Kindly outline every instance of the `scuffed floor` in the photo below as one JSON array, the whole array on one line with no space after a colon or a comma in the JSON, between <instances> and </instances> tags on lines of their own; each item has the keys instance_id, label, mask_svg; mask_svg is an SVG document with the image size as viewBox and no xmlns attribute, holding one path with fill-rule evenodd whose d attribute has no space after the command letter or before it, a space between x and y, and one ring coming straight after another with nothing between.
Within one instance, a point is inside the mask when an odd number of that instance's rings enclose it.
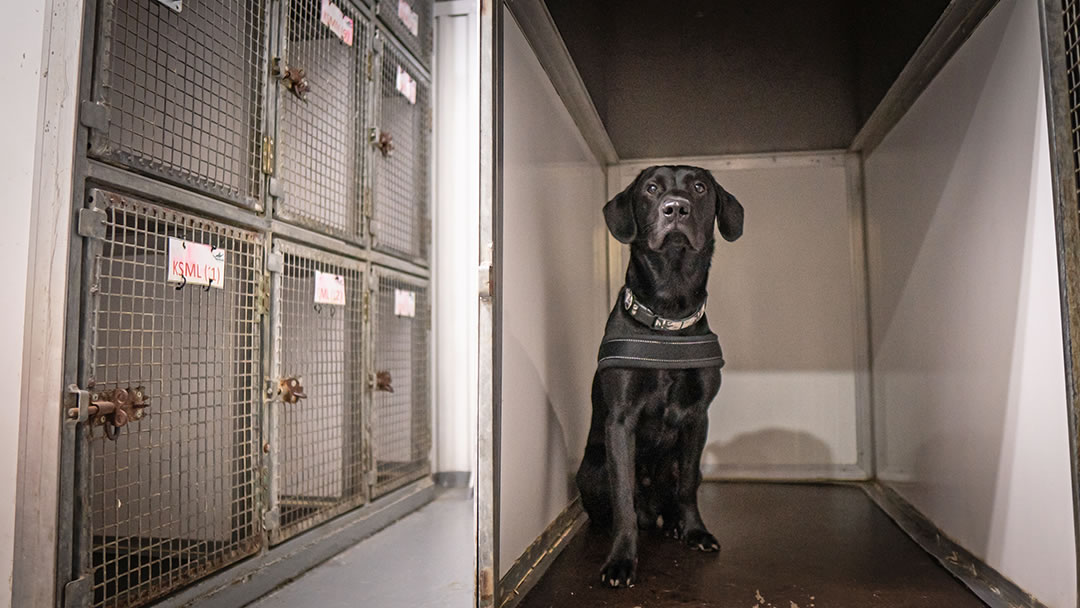
<instances>
[{"instance_id":1,"label":"scuffed floor","mask_svg":"<svg viewBox=\"0 0 1080 608\"><path fill-rule=\"evenodd\" d=\"M443 492L436 500L353 547L311 570L299 578L248 606L252 608L357 608L468 608L472 606L474 535L472 502L464 488Z\"/></svg>"},{"instance_id":2,"label":"scuffed floor","mask_svg":"<svg viewBox=\"0 0 1080 608\"><path fill-rule=\"evenodd\" d=\"M858 488L843 486L749 483L709 483L702 486L699 504L706 523L723 545L720 554L697 553L655 531L642 534L637 581L632 589L611 589L600 582L599 572L609 546L608 536L586 527L570 543L519 607L524 608L625 607L808 608L983 608L984 604L912 541Z\"/></svg>"}]
</instances>

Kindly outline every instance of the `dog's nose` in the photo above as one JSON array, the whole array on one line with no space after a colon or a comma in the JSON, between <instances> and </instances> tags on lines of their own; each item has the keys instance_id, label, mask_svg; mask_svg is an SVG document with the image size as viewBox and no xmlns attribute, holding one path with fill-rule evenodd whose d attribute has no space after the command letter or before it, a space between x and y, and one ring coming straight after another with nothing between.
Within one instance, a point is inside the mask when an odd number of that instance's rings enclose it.
<instances>
[{"instance_id":1,"label":"dog's nose","mask_svg":"<svg viewBox=\"0 0 1080 608\"><path fill-rule=\"evenodd\" d=\"M668 219L677 221L690 214L691 208L688 200L676 197L669 197L661 204L661 213Z\"/></svg>"}]
</instances>

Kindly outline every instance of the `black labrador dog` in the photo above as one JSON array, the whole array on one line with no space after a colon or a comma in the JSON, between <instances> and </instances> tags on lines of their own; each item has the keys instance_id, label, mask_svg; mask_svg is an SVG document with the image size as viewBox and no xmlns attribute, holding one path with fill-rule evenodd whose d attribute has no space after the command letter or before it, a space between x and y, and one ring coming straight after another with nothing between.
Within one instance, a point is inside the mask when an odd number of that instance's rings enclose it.
<instances>
[{"instance_id":1,"label":"black labrador dog","mask_svg":"<svg viewBox=\"0 0 1080 608\"><path fill-rule=\"evenodd\" d=\"M605 367L605 345L601 345L600 362L592 386L592 420L585 453L576 477L583 505L594 525L611 528L614 542L600 576L611 587L630 586L636 574L638 528L659 527L696 550L719 551L719 542L704 526L697 504L697 491L701 480L700 463L708 429L707 408L720 389L722 358L716 363L719 347L704 315L706 284L714 248L713 220L726 240L733 241L743 234L743 207L719 185L709 171L690 166L656 166L645 170L603 209L608 228L619 241L630 244L631 256L622 293L607 322L604 339L635 346L664 339L709 347L710 337L716 353L686 352L687 346L659 344L660 351L624 351L613 358L633 362L666 361L657 366L623 367L617 361ZM700 362L707 353L715 358L703 367L677 361L680 357Z\"/></svg>"}]
</instances>

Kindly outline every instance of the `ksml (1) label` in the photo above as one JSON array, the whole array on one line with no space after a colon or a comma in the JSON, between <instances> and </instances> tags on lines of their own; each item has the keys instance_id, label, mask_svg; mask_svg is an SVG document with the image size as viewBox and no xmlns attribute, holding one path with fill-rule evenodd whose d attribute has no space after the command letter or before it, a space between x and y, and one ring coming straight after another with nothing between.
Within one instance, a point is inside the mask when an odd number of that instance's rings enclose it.
<instances>
[{"instance_id":1,"label":"ksml (1) label","mask_svg":"<svg viewBox=\"0 0 1080 608\"><path fill-rule=\"evenodd\" d=\"M186 241L170 237L168 252L168 268L167 281L171 283L189 283L199 285L208 285L215 288L223 288L223 284L225 265L225 251L208 245Z\"/></svg>"}]
</instances>

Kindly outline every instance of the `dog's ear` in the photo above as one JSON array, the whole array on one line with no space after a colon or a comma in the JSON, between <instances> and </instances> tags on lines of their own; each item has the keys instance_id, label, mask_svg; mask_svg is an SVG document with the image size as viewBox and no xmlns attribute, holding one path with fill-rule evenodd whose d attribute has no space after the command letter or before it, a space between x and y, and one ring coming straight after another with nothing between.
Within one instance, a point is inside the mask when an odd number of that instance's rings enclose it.
<instances>
[{"instance_id":1,"label":"dog's ear","mask_svg":"<svg viewBox=\"0 0 1080 608\"><path fill-rule=\"evenodd\" d=\"M722 187L713 177L712 179L716 196L716 220L719 231L723 238L729 242L734 241L742 235L744 220L744 211L742 206L736 198Z\"/></svg>"},{"instance_id":2,"label":"dog's ear","mask_svg":"<svg viewBox=\"0 0 1080 608\"><path fill-rule=\"evenodd\" d=\"M603 206L604 217L609 230L616 239L623 243L629 244L637 237L637 223L634 215L633 202L635 188L642 175L641 174L620 193Z\"/></svg>"}]
</instances>

